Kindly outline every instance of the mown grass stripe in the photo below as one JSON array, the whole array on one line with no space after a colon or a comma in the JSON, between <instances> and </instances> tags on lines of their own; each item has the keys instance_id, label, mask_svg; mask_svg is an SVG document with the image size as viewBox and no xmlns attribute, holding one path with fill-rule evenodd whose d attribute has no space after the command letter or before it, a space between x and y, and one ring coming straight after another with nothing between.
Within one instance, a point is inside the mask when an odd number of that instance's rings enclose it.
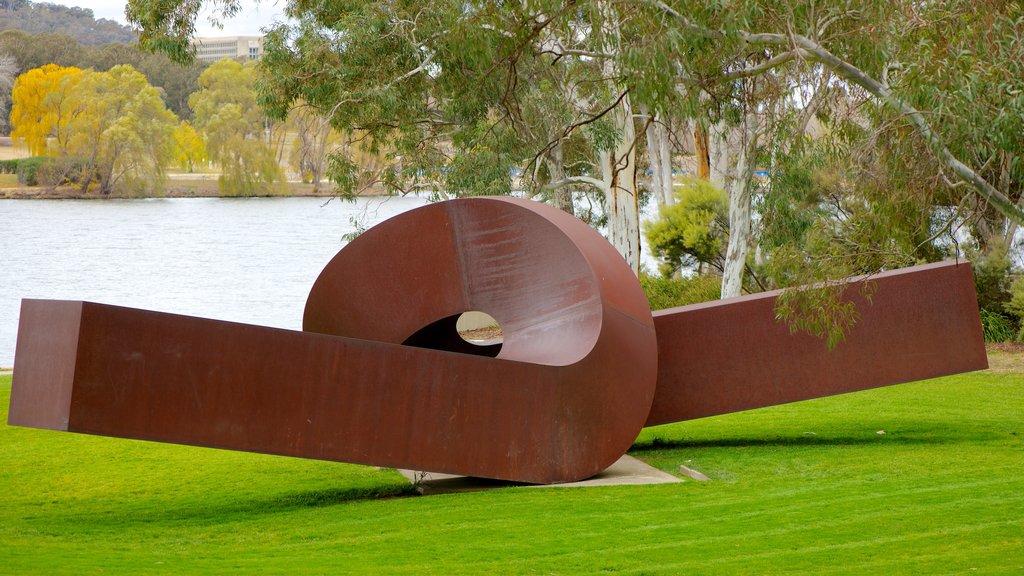
<instances>
[{"instance_id":1,"label":"mown grass stripe","mask_svg":"<svg viewBox=\"0 0 1024 576\"><path fill-rule=\"evenodd\" d=\"M769 573L796 572L863 573L941 573L980 568L1011 573L1022 545L1024 509L1024 445L1014 431L1024 432L1024 378L1014 375L976 374L663 427L658 432L670 445L635 452L669 469L688 460L728 476L708 483L583 489L515 489L427 498L376 499L405 485L395 473L372 468L0 427L0 573L258 573L528 574L631 573ZM10 377L0 377L0 399L5 409ZM804 430L816 430L814 439L801 438ZM873 428L884 426L888 434L877 437Z\"/></svg>"}]
</instances>

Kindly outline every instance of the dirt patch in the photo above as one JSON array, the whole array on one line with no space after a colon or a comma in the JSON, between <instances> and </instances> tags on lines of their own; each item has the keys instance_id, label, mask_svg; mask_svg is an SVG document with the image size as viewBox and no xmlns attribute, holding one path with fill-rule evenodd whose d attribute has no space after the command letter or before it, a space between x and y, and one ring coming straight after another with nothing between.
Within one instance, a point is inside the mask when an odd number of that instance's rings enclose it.
<instances>
[{"instance_id":1,"label":"dirt patch","mask_svg":"<svg viewBox=\"0 0 1024 576\"><path fill-rule=\"evenodd\" d=\"M989 366L991 371L999 373L1015 373L1024 374L1024 344L1012 343L994 343L992 344L986 344L986 350L988 354Z\"/></svg>"},{"instance_id":2,"label":"dirt patch","mask_svg":"<svg viewBox=\"0 0 1024 576\"><path fill-rule=\"evenodd\" d=\"M989 343L985 345L988 352L996 351L1010 353L1024 353L1024 344L1005 342L1003 343Z\"/></svg>"}]
</instances>

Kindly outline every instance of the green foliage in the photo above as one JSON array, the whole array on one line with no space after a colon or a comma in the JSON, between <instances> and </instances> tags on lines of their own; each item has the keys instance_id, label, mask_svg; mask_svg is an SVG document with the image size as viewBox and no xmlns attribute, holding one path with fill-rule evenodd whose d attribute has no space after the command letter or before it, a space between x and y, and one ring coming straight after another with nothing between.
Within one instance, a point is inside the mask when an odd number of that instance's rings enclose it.
<instances>
[{"instance_id":1,"label":"green foliage","mask_svg":"<svg viewBox=\"0 0 1024 576\"><path fill-rule=\"evenodd\" d=\"M95 172L91 169L93 165L89 159L85 158L65 156L47 157L38 169L37 178L38 184L51 187L80 184L84 179L84 174L91 174ZM102 185L102 176L95 176L95 184Z\"/></svg>"},{"instance_id":2,"label":"green foliage","mask_svg":"<svg viewBox=\"0 0 1024 576\"><path fill-rule=\"evenodd\" d=\"M1014 340L1016 333L1014 324L1003 314L982 309L979 311L982 325L984 340L991 343L1008 342Z\"/></svg>"},{"instance_id":3,"label":"green foliage","mask_svg":"<svg viewBox=\"0 0 1024 576\"><path fill-rule=\"evenodd\" d=\"M721 282L720 277L709 275L700 275L687 278L677 278L652 276L641 273L640 282L652 310L658 310L715 300L719 299Z\"/></svg>"},{"instance_id":4,"label":"green foliage","mask_svg":"<svg viewBox=\"0 0 1024 576\"><path fill-rule=\"evenodd\" d=\"M37 156L24 158L0 161L0 173L13 174L17 175L18 182L25 186L36 186L40 185L49 186L72 184L80 181L81 177L88 164L87 159L70 157L51 157Z\"/></svg>"},{"instance_id":5,"label":"green foliage","mask_svg":"<svg viewBox=\"0 0 1024 576\"><path fill-rule=\"evenodd\" d=\"M942 149L947 148L1015 203L1024 192L1024 60L1021 56L1024 14L1018 2L973 3L957 0L930 3L862 1L839 3L698 0L685 3L568 3L540 0L519 4L437 1L427 11L416 3L334 2L289 2L290 20L269 32L258 90L259 102L273 118L284 119L296 103L309 104L345 134L360 133L370 151L387 164L378 177L389 191L434 190L441 194L496 194L518 187L537 197L568 181L577 195L597 182L599 152L623 144L621 126L608 111L626 92L639 117L651 112L670 125L717 124L727 132L749 114L763 130L755 166L772 174L754 193L754 257L746 265L759 288L781 288L945 258L956 252L957 230L969 229L983 251L1013 233L1004 217L975 196L985 186L956 184L958 165ZM240 1L130 0L128 18L142 30L141 43L182 57L201 6L237 13ZM705 220L684 223L687 232L663 237L664 274L694 261L713 265L718 241ZM353 190L368 177L352 161L334 163L338 182ZM583 217L598 224L603 216L584 207ZM508 179L512 167L524 170L521 178ZM909 113L901 103L919 107L923 114ZM547 164L555 147L565 156ZM630 151L644 152L643 136ZM835 318L855 318L838 308Z\"/></svg>"},{"instance_id":6,"label":"green foliage","mask_svg":"<svg viewBox=\"0 0 1024 576\"><path fill-rule=\"evenodd\" d=\"M986 342L1006 342L1014 340L1024 341L1024 282L1020 279L1015 280L1011 272L1012 266L1007 247L1003 244L996 244L986 253L969 246L968 254L972 260L978 304Z\"/></svg>"},{"instance_id":7,"label":"green foliage","mask_svg":"<svg viewBox=\"0 0 1024 576\"><path fill-rule=\"evenodd\" d=\"M72 178L85 192L97 184L101 193L109 194L117 184L131 191L159 190L163 182L164 168L172 159L174 129L177 119L165 106L157 90L149 85L145 77L128 65L115 66L107 72L47 65L20 75L15 86L11 118L13 129L12 138L25 140L31 150L59 159L48 166L47 182L58 184Z\"/></svg>"},{"instance_id":8,"label":"green foliage","mask_svg":"<svg viewBox=\"0 0 1024 576\"><path fill-rule=\"evenodd\" d=\"M855 306L844 294L845 287L834 280L941 259L947 254L933 245L936 229L932 222L941 216L906 188L885 177L884 171L875 165L867 166L851 161L849 142L863 137L863 128L852 122L848 126L844 121L834 124L834 131L815 140L801 140L787 149L776 149L773 158L762 160L773 162L772 176L756 205L761 216L760 261L752 266L767 287L785 289L776 304L776 318L787 323L791 331L804 331L824 340L830 348L837 346L861 316ZM871 282L854 289L870 297Z\"/></svg>"},{"instance_id":9,"label":"green foliage","mask_svg":"<svg viewBox=\"0 0 1024 576\"><path fill-rule=\"evenodd\" d=\"M35 186L39 184L38 175L40 168L45 164L45 157L31 157L22 159L17 164L16 173L19 183L28 186Z\"/></svg>"},{"instance_id":10,"label":"green foliage","mask_svg":"<svg viewBox=\"0 0 1024 576\"><path fill-rule=\"evenodd\" d=\"M482 147L463 150L454 157L444 176L445 189L448 193L463 196L492 195L507 195L511 193L511 179L509 168L512 164L512 160L493 148Z\"/></svg>"},{"instance_id":11,"label":"green foliage","mask_svg":"<svg viewBox=\"0 0 1024 576\"><path fill-rule=\"evenodd\" d=\"M195 49L189 42L195 30L195 20L199 15L204 3L202 0L135 0L127 4L125 11L126 19L131 26L140 31L138 44L146 49L165 53L175 61L184 64L191 63L194 57ZM216 23L236 15L241 11L241 0L214 0L209 3L211 9L206 17Z\"/></svg>"},{"instance_id":12,"label":"green foliage","mask_svg":"<svg viewBox=\"0 0 1024 576\"><path fill-rule=\"evenodd\" d=\"M26 186L35 186L39 184L38 176L39 170L43 166L47 159L41 156L7 160L0 161L0 173L11 174L16 174L19 183Z\"/></svg>"},{"instance_id":13,"label":"green foliage","mask_svg":"<svg viewBox=\"0 0 1024 576\"><path fill-rule=\"evenodd\" d=\"M791 333L802 331L824 340L829 350L833 349L843 341L848 332L860 318L860 313L855 303L846 297L847 290L859 290L867 298L869 306L872 283L869 281L853 287L842 284L822 284L805 287L791 288L780 293L776 301L775 311L777 320L787 324Z\"/></svg>"},{"instance_id":14,"label":"green foliage","mask_svg":"<svg viewBox=\"0 0 1024 576\"><path fill-rule=\"evenodd\" d=\"M666 276L674 274L682 267L696 263L713 265L720 270L728 227L728 201L724 192L709 182L697 179L689 179L675 190L676 204L660 206L658 219L646 225L645 232L652 251L659 260L659 271Z\"/></svg>"},{"instance_id":15,"label":"green foliage","mask_svg":"<svg viewBox=\"0 0 1024 576\"><path fill-rule=\"evenodd\" d=\"M327 160L327 176L336 186L337 191L344 199L353 199L361 181L361 174L358 166L348 155L334 154L329 154Z\"/></svg>"},{"instance_id":16,"label":"green foliage","mask_svg":"<svg viewBox=\"0 0 1024 576\"><path fill-rule=\"evenodd\" d=\"M189 119L191 112L188 105L188 97L199 88L198 77L208 65L202 62L198 62L184 66L170 60L166 55L143 52L136 45L109 44L97 47L82 47L76 58L76 65L83 68L89 67L99 71L109 71L116 66L127 64L143 74L151 85L160 90L161 96L169 109L182 119Z\"/></svg>"},{"instance_id":17,"label":"green foliage","mask_svg":"<svg viewBox=\"0 0 1024 576\"><path fill-rule=\"evenodd\" d=\"M12 55L18 63L20 73L49 64L55 64L61 66L73 66L81 68L77 60L87 48L80 45L74 38L60 32L31 34L20 30L0 30L0 52Z\"/></svg>"},{"instance_id":18,"label":"green foliage","mask_svg":"<svg viewBox=\"0 0 1024 576\"><path fill-rule=\"evenodd\" d=\"M1010 301L1005 303L1003 307L1006 312L1012 315L1016 318L1016 324L1021 327L1018 331L1016 337L1016 342L1024 342L1024 276L1018 275L1013 281L1010 289L1011 295Z\"/></svg>"},{"instance_id":19,"label":"green foliage","mask_svg":"<svg viewBox=\"0 0 1024 576\"><path fill-rule=\"evenodd\" d=\"M968 250L968 255L972 262L979 309L986 310L1000 314L1009 311L1006 306L1012 299L1011 288L1013 280L1010 274L1012 264L1006 246L996 246L986 253L982 253L975 249Z\"/></svg>"},{"instance_id":20,"label":"green foliage","mask_svg":"<svg viewBox=\"0 0 1024 576\"><path fill-rule=\"evenodd\" d=\"M829 194L835 192L838 180L828 164L824 150L811 144L798 145L788 149L777 151L774 158L766 159L772 163L772 174L768 192L755 197L755 206L761 217L760 246L769 253L782 247L805 244L808 235L816 222L830 217L826 199Z\"/></svg>"}]
</instances>

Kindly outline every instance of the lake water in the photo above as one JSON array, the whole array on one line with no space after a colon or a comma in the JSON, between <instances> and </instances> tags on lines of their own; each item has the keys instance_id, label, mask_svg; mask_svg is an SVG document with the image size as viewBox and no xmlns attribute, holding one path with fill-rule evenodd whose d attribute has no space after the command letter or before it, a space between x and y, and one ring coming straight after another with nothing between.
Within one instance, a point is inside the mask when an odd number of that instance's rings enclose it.
<instances>
[{"instance_id":1,"label":"lake water","mask_svg":"<svg viewBox=\"0 0 1024 576\"><path fill-rule=\"evenodd\" d=\"M428 202L417 197L360 198L355 204L320 198L169 199L90 201L62 200L0 200L0 339L0 366L13 366L21 298L84 300L300 330L306 295L321 270L343 245L343 235L353 231L352 217L369 225Z\"/></svg>"},{"instance_id":2,"label":"lake water","mask_svg":"<svg viewBox=\"0 0 1024 576\"><path fill-rule=\"evenodd\" d=\"M88 200L0 200L0 272L0 368L13 366L21 298L82 300L300 330L306 295L323 267L344 245L343 236L355 230L354 219L364 228L428 202L420 197L359 198L355 203L315 198ZM657 269L644 244L644 265Z\"/></svg>"}]
</instances>

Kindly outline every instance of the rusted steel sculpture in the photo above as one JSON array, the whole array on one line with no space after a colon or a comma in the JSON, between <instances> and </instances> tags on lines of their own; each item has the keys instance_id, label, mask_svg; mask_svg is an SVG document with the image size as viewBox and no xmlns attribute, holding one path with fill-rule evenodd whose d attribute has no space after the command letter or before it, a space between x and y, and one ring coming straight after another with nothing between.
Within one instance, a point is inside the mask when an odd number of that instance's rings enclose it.
<instances>
[{"instance_id":1,"label":"rusted steel sculpture","mask_svg":"<svg viewBox=\"0 0 1024 576\"><path fill-rule=\"evenodd\" d=\"M472 198L430 205L387 220L353 241L328 264L310 292L300 332L76 301L24 300L22 306L9 423L15 425L540 483L575 481L594 475L619 458L645 426L984 368L987 364L969 264L948 262L877 275L873 303L859 306L862 318L843 345L831 352L817 338L791 333L773 317L774 292L651 313L636 278L612 247L594 231L569 215L542 204L506 198ZM454 330L457 317L468 310L483 310L499 321L504 341L490 347L465 343Z\"/></svg>"}]
</instances>

